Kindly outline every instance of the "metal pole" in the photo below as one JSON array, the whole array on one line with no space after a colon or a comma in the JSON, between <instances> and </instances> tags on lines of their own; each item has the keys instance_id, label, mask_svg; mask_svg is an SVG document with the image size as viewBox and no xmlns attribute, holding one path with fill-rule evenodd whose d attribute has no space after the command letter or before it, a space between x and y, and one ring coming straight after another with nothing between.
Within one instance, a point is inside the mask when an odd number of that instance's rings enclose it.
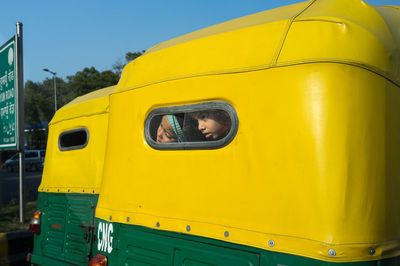
<instances>
[{"instance_id":1,"label":"metal pole","mask_svg":"<svg viewBox=\"0 0 400 266\"><path fill-rule=\"evenodd\" d=\"M57 98L56 91L57 93L56 86L56 75L54 72L53 76L54 82L54 98L55 112L56 114L57 108Z\"/></svg>"},{"instance_id":2,"label":"metal pole","mask_svg":"<svg viewBox=\"0 0 400 266\"><path fill-rule=\"evenodd\" d=\"M57 110L57 97L56 93L57 95L56 84L56 75L57 73L50 70L46 68L44 68L43 71L51 73L53 75L54 87L54 98L55 114Z\"/></svg>"},{"instance_id":3,"label":"metal pole","mask_svg":"<svg viewBox=\"0 0 400 266\"><path fill-rule=\"evenodd\" d=\"M17 123L18 127L18 139L19 161L19 193L20 221L22 224L25 220L24 214L25 206L25 161L24 138L24 109L23 86L23 41L22 28L23 24L17 21L16 26L17 35L16 33L17 59L17 68L16 66L17 71L16 75L17 79L17 87L16 85L17 93L17 101L18 119Z\"/></svg>"}]
</instances>

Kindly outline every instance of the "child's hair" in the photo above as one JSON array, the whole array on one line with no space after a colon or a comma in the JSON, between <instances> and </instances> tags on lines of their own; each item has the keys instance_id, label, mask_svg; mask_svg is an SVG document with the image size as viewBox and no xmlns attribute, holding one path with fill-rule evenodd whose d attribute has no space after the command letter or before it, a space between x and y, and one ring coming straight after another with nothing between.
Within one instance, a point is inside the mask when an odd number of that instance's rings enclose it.
<instances>
[{"instance_id":1,"label":"child's hair","mask_svg":"<svg viewBox=\"0 0 400 266\"><path fill-rule=\"evenodd\" d=\"M221 124L230 124L230 118L227 112L222 110L218 110L214 109L215 110L206 110L198 111L191 113L191 116L196 119L199 119L210 118L216 121Z\"/></svg>"}]
</instances>

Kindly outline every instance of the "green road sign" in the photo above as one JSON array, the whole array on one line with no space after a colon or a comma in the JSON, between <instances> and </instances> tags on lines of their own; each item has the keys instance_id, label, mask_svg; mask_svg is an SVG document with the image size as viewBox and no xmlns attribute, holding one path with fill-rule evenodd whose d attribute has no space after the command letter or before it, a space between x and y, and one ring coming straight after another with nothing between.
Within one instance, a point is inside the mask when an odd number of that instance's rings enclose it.
<instances>
[{"instance_id":1,"label":"green road sign","mask_svg":"<svg viewBox=\"0 0 400 266\"><path fill-rule=\"evenodd\" d=\"M16 110L17 110L16 89L16 41L14 37L0 47L0 122L0 149L17 149L17 127Z\"/></svg>"}]
</instances>

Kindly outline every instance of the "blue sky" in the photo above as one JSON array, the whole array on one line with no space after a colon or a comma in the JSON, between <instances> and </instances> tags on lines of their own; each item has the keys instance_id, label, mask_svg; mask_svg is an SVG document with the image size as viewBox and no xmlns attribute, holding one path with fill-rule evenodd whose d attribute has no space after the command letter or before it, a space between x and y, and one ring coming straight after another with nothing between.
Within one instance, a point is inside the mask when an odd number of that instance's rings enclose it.
<instances>
[{"instance_id":1,"label":"blue sky","mask_svg":"<svg viewBox=\"0 0 400 266\"><path fill-rule=\"evenodd\" d=\"M42 68L48 68L64 79L69 75L73 75L84 68L93 66L100 71L111 69L113 64L119 59L123 59L126 52L133 52L147 49L163 41L209 26L239 17L277 7L303 1L299 0L173 0L150 0L146 1L128 0L70 0L66 1L34 0L9 1L1 0L0 31L0 46L15 34L16 22L23 22L24 52L24 80L41 81L50 77L49 73L44 72ZM400 5L400 0L367 0L366 2L376 5L385 4Z\"/></svg>"}]
</instances>

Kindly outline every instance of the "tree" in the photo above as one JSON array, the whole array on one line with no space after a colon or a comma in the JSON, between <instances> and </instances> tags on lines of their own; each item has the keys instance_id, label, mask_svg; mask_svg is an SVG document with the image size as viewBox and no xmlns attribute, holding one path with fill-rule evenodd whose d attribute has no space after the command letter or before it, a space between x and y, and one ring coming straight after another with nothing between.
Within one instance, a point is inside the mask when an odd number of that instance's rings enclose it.
<instances>
[{"instance_id":1,"label":"tree","mask_svg":"<svg viewBox=\"0 0 400 266\"><path fill-rule=\"evenodd\" d=\"M24 100L25 122L28 125L35 125L38 123L49 122L54 114L54 84L52 79L47 79L43 82L37 82L27 81L25 85L24 94ZM61 78L57 78L56 81L57 82L58 96L60 91L65 86L65 82Z\"/></svg>"},{"instance_id":2,"label":"tree","mask_svg":"<svg viewBox=\"0 0 400 266\"><path fill-rule=\"evenodd\" d=\"M143 51L135 52L127 52L125 56L125 59L128 64L129 62L134 60L138 57L144 54L145 52L145 50L141 50Z\"/></svg>"},{"instance_id":3,"label":"tree","mask_svg":"<svg viewBox=\"0 0 400 266\"><path fill-rule=\"evenodd\" d=\"M49 122L54 114L54 102L53 79L46 79L43 83L37 82L27 81L25 85L24 96L25 128L29 130L26 133L28 147L36 149L44 149L46 145L46 137L47 133L45 125ZM60 83L65 82L61 79L57 79L57 83L62 84Z\"/></svg>"},{"instance_id":4,"label":"tree","mask_svg":"<svg viewBox=\"0 0 400 266\"><path fill-rule=\"evenodd\" d=\"M74 98L88 93L96 90L117 84L119 79L119 75L115 73L110 70L108 70L101 72L98 71L93 67L89 68L85 68L81 71L77 72L74 76L67 76L68 83L67 87L68 87L69 94L65 97L71 100Z\"/></svg>"},{"instance_id":5,"label":"tree","mask_svg":"<svg viewBox=\"0 0 400 266\"><path fill-rule=\"evenodd\" d=\"M48 123L52 118L54 114L54 81L50 77L41 82L37 82L27 81L25 85L24 94L25 128L30 129L29 142L29 146L37 148L44 148L46 141L46 137L43 130L39 128L44 124ZM114 72L110 70L100 72L93 67L85 68L73 75L67 77L67 82L58 77L56 78L57 94L57 107L60 108L67 103L77 97L91 92L96 90L117 84L123 67L129 62L142 55L146 51L142 50L137 52L129 52L125 54L125 61L119 60L113 67Z\"/></svg>"}]
</instances>

